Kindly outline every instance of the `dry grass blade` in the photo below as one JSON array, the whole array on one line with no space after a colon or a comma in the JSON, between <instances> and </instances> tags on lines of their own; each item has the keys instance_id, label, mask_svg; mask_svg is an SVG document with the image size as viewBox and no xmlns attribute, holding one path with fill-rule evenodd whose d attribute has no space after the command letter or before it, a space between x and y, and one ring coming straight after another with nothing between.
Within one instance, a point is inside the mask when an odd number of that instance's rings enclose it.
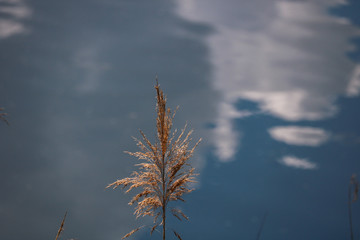
<instances>
[{"instance_id":1,"label":"dry grass blade","mask_svg":"<svg viewBox=\"0 0 360 240\"><path fill-rule=\"evenodd\" d=\"M138 217L143 216L150 216L154 217L154 226L151 230L151 234L155 230L157 226L162 225L163 233L163 240L165 240L166 220L167 206L170 201L184 201L182 196L194 190L187 186L195 180L195 169L190 166L189 161L200 140L192 147L190 147L192 130L186 133L186 125L176 138L176 130L172 132L173 121L175 114L171 112L170 108L166 108L166 98L157 81L155 88L156 92L156 110L157 114L156 121L156 142L152 143L140 129L142 140L135 139L141 151L137 152L125 152L143 161L137 165L140 169L132 173L131 177L118 180L108 185L107 188L111 187L116 188L120 186L123 188L128 187L126 193L136 188L142 189L138 194L133 197L129 204L137 203L134 214ZM179 210L173 210L173 215L179 219L183 218L188 219L186 215ZM161 217L160 224L157 219L160 215Z\"/></svg>"},{"instance_id":2,"label":"dry grass blade","mask_svg":"<svg viewBox=\"0 0 360 240\"><path fill-rule=\"evenodd\" d=\"M9 124L9 123L7 119L6 120L7 113L3 112L1 112L2 111L4 111L4 108L0 108L0 114L0 120L4 121L8 126Z\"/></svg>"},{"instance_id":3,"label":"dry grass blade","mask_svg":"<svg viewBox=\"0 0 360 240\"><path fill-rule=\"evenodd\" d=\"M145 226L140 226L142 227L139 227L133 230L127 234L123 237L121 238L123 239L127 238L134 234L134 233L138 231Z\"/></svg>"},{"instance_id":4,"label":"dry grass blade","mask_svg":"<svg viewBox=\"0 0 360 240\"><path fill-rule=\"evenodd\" d=\"M155 224L151 229L151 230L150 232L151 236L154 231L159 225L160 224Z\"/></svg>"},{"instance_id":5,"label":"dry grass blade","mask_svg":"<svg viewBox=\"0 0 360 240\"><path fill-rule=\"evenodd\" d=\"M180 234L173 230L174 235L180 240L182 240L181 236L180 235Z\"/></svg>"},{"instance_id":6,"label":"dry grass blade","mask_svg":"<svg viewBox=\"0 0 360 240\"><path fill-rule=\"evenodd\" d=\"M352 201L354 202L357 201L358 197L359 188L359 184L356 178L356 176L357 175L353 174L350 181L350 184L354 186L353 197Z\"/></svg>"},{"instance_id":7,"label":"dry grass blade","mask_svg":"<svg viewBox=\"0 0 360 240\"><path fill-rule=\"evenodd\" d=\"M64 229L64 225L67 214L67 211L64 216L59 229L55 239L56 240L58 239Z\"/></svg>"},{"instance_id":8,"label":"dry grass blade","mask_svg":"<svg viewBox=\"0 0 360 240\"><path fill-rule=\"evenodd\" d=\"M171 210L172 213L178 220L182 221L181 217L187 220L189 220L189 219L180 209L174 208L172 209Z\"/></svg>"}]
</instances>

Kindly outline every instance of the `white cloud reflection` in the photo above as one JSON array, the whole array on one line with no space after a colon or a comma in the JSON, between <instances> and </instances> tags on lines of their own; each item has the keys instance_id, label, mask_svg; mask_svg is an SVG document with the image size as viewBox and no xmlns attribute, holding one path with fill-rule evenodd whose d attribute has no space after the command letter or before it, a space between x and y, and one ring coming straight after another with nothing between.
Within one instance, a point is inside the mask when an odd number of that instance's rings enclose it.
<instances>
[{"instance_id":1,"label":"white cloud reflection","mask_svg":"<svg viewBox=\"0 0 360 240\"><path fill-rule=\"evenodd\" d=\"M12 36L17 34L26 33L28 30L22 21L23 20L31 17L32 13L31 9L26 5L24 1L20 0L0 0L0 13L5 16L0 17L0 39L4 39Z\"/></svg>"},{"instance_id":2,"label":"white cloud reflection","mask_svg":"<svg viewBox=\"0 0 360 240\"><path fill-rule=\"evenodd\" d=\"M213 0L178 0L178 11L180 15L189 20L202 22L212 25L217 32L207 39L214 71L213 87L224 96L218 106L218 128L214 132L215 145L219 159L223 161L230 161L236 152L236 148L239 144L239 134L234 132L231 120L241 117L236 114L230 113L223 109L223 105L232 105L241 99L258 102L260 110L274 116L288 121L311 120L319 120L333 116L339 111L334 102L338 96L357 96L360 91L360 66L355 64L348 59L346 52L354 48L348 40L353 37L359 35L360 31L347 20L335 16L331 16L328 12L329 7L346 2L337 0L292 1L268 0L241 1L229 0L219 1Z\"/></svg>"},{"instance_id":3,"label":"white cloud reflection","mask_svg":"<svg viewBox=\"0 0 360 240\"><path fill-rule=\"evenodd\" d=\"M313 163L306 159L303 159L292 156L284 156L283 158L279 160L279 164L280 163L286 166L295 168L308 170L312 170L317 168L317 164Z\"/></svg>"},{"instance_id":4,"label":"white cloud reflection","mask_svg":"<svg viewBox=\"0 0 360 240\"><path fill-rule=\"evenodd\" d=\"M103 74L111 68L110 64L100 59L99 52L100 52L99 47L95 44L80 48L75 53L73 60L75 66L80 70L82 78L79 81L81 82L77 85L76 90L80 93L89 93L94 92L103 78Z\"/></svg>"},{"instance_id":5,"label":"white cloud reflection","mask_svg":"<svg viewBox=\"0 0 360 240\"><path fill-rule=\"evenodd\" d=\"M331 134L322 129L318 128L311 127L289 126L282 126L280 127L274 127L268 130L272 138L278 141L280 141L290 145L306 146L310 146L314 147L319 146L329 140Z\"/></svg>"},{"instance_id":6,"label":"white cloud reflection","mask_svg":"<svg viewBox=\"0 0 360 240\"><path fill-rule=\"evenodd\" d=\"M349 84L347 90L347 94L349 97L354 96L355 96L359 95L360 91L360 65L358 65L355 69L352 76Z\"/></svg>"},{"instance_id":7,"label":"white cloud reflection","mask_svg":"<svg viewBox=\"0 0 360 240\"><path fill-rule=\"evenodd\" d=\"M234 131L232 124L233 119L237 118L241 118L248 117L255 113L248 111L240 111L236 109L233 105L226 102L221 102L218 109L219 112L222 117L217 119L216 126L214 133L216 137L213 142L216 147L215 152L218 157L224 161L229 161L234 156L236 152L236 148L238 147L239 141L238 141L241 136L239 132Z\"/></svg>"}]
</instances>

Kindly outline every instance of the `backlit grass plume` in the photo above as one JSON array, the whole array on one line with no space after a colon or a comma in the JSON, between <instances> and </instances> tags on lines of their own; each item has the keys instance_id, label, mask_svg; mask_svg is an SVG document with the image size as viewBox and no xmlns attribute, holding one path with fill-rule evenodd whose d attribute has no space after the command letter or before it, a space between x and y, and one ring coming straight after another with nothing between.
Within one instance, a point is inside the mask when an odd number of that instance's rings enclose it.
<instances>
[{"instance_id":1,"label":"backlit grass plume","mask_svg":"<svg viewBox=\"0 0 360 240\"><path fill-rule=\"evenodd\" d=\"M171 113L170 108L166 108L166 99L158 83L155 85L157 105L156 106L157 116L156 121L157 137L155 143L151 143L142 131L139 132L142 136L142 140L135 139L141 151L137 152L125 152L143 161L135 166L139 166L139 171L134 171L130 177L115 181L107 186L115 188L122 186L122 188L128 187L126 193L136 188L140 188L141 192L134 196L129 203L131 205L137 203L134 214L138 217L143 216L152 216L154 219L154 224L150 231L151 235L158 226L162 225L162 234L163 240L165 240L166 222L169 202L179 200L184 202L183 195L194 190L189 187L189 183L194 182L194 168L190 166L189 160L201 139L192 147L190 147L191 137L192 130L186 133L186 125L178 135L176 130L172 132L171 129L175 113ZM171 214L180 220L189 218L179 209L175 208L170 209ZM122 238L127 238L140 229L141 227L133 230ZM174 231L175 236L181 240L180 235Z\"/></svg>"}]
</instances>

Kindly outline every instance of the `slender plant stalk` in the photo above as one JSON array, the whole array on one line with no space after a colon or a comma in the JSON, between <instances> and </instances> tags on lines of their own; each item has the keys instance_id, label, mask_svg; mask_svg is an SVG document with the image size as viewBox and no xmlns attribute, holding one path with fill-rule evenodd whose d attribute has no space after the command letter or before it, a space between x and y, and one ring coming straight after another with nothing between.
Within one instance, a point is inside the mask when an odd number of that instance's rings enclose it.
<instances>
[{"instance_id":1,"label":"slender plant stalk","mask_svg":"<svg viewBox=\"0 0 360 240\"><path fill-rule=\"evenodd\" d=\"M170 108L166 108L166 98L156 80L156 110L157 114L156 123L157 136L155 144L151 143L142 131L139 132L142 136L142 140L135 139L141 151L137 152L125 152L144 162L138 164L140 171L134 171L130 177L115 181L107 186L115 188L122 186L122 188L129 187L126 193L136 188L142 188L142 191L133 197L129 204L137 203L134 214L138 217L151 216L154 218L154 224L150 231L151 235L157 227L162 225L162 239L165 240L166 234L166 225L168 205L169 201L185 200L181 197L195 189L189 188L189 184L195 181L195 169L189 164L189 160L192 156L194 151L201 139L192 147L190 147L191 137L192 130L186 133L186 125L176 137L177 130L171 131L173 119L176 113L171 113ZM180 220L189 218L179 209L172 207L171 214ZM122 238L128 237L140 229L135 229ZM181 235L174 231L175 236L181 240ZM157 221L160 216L161 221Z\"/></svg>"},{"instance_id":2,"label":"slender plant stalk","mask_svg":"<svg viewBox=\"0 0 360 240\"><path fill-rule=\"evenodd\" d=\"M357 175L353 174L350 180L349 186L348 189L348 212L349 216L350 234L351 240L352 240L354 239L353 234L352 213L352 211L351 206L353 202L357 201L358 197L359 184L357 180L356 181L356 176ZM354 191L353 189L354 187Z\"/></svg>"},{"instance_id":3,"label":"slender plant stalk","mask_svg":"<svg viewBox=\"0 0 360 240\"><path fill-rule=\"evenodd\" d=\"M352 202L351 197L351 192L352 188L351 184L349 184L348 195L348 211L349 217L350 233L350 239L353 240L353 235L352 220L352 213L351 206Z\"/></svg>"},{"instance_id":4,"label":"slender plant stalk","mask_svg":"<svg viewBox=\"0 0 360 240\"><path fill-rule=\"evenodd\" d=\"M267 216L267 211L264 215L259 229L256 240L259 240L264 226Z\"/></svg>"},{"instance_id":5,"label":"slender plant stalk","mask_svg":"<svg viewBox=\"0 0 360 240\"><path fill-rule=\"evenodd\" d=\"M67 213L68 212L66 212L61 223L60 227L56 236L55 240L59 240L58 239L64 229L64 225Z\"/></svg>"}]
</instances>

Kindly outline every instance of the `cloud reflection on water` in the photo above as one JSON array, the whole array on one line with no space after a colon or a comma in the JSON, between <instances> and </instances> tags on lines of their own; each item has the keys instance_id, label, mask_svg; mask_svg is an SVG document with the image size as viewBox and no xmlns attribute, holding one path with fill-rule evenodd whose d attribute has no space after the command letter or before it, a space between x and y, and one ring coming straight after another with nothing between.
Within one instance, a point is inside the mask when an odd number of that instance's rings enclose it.
<instances>
[{"instance_id":1,"label":"cloud reflection on water","mask_svg":"<svg viewBox=\"0 0 360 240\"><path fill-rule=\"evenodd\" d=\"M323 144L330 139L330 135L331 134L320 128L309 127L293 126L285 126L283 127L274 127L268 130L272 138L278 141L280 141L290 145L307 146L311 146L315 147Z\"/></svg>"},{"instance_id":2,"label":"cloud reflection on water","mask_svg":"<svg viewBox=\"0 0 360 240\"><path fill-rule=\"evenodd\" d=\"M24 1L20 0L0 0L0 39L7 38L17 34L26 33L28 30L23 21L23 20L31 17L32 13L31 9L26 5Z\"/></svg>"},{"instance_id":3,"label":"cloud reflection on water","mask_svg":"<svg viewBox=\"0 0 360 240\"><path fill-rule=\"evenodd\" d=\"M279 160L279 164L280 163L286 166L294 168L309 170L313 170L317 168L317 164L312 162L311 162L307 159L298 158L293 156L285 156Z\"/></svg>"},{"instance_id":4,"label":"cloud reflection on water","mask_svg":"<svg viewBox=\"0 0 360 240\"><path fill-rule=\"evenodd\" d=\"M333 117L339 110L335 103L336 99L340 96L358 96L360 89L360 66L350 61L346 54L355 47L350 44L349 39L359 35L360 30L345 19L330 15L328 9L344 2L335 0L299 1L278 1L260 0L249 2L227 0L225 3L213 0L188 0L178 2L178 13L185 18L194 21L202 22L212 25L217 32L206 39L211 52L211 59L214 69L213 87L221 93L222 99L218 105L217 125L213 137L217 155L221 161L228 161L232 160L240 144L240 133L234 131L233 120L244 116L233 107L228 107L228 111L222 106L232 106L241 99L257 102L262 112L290 122L304 120L313 121Z\"/></svg>"}]
</instances>

